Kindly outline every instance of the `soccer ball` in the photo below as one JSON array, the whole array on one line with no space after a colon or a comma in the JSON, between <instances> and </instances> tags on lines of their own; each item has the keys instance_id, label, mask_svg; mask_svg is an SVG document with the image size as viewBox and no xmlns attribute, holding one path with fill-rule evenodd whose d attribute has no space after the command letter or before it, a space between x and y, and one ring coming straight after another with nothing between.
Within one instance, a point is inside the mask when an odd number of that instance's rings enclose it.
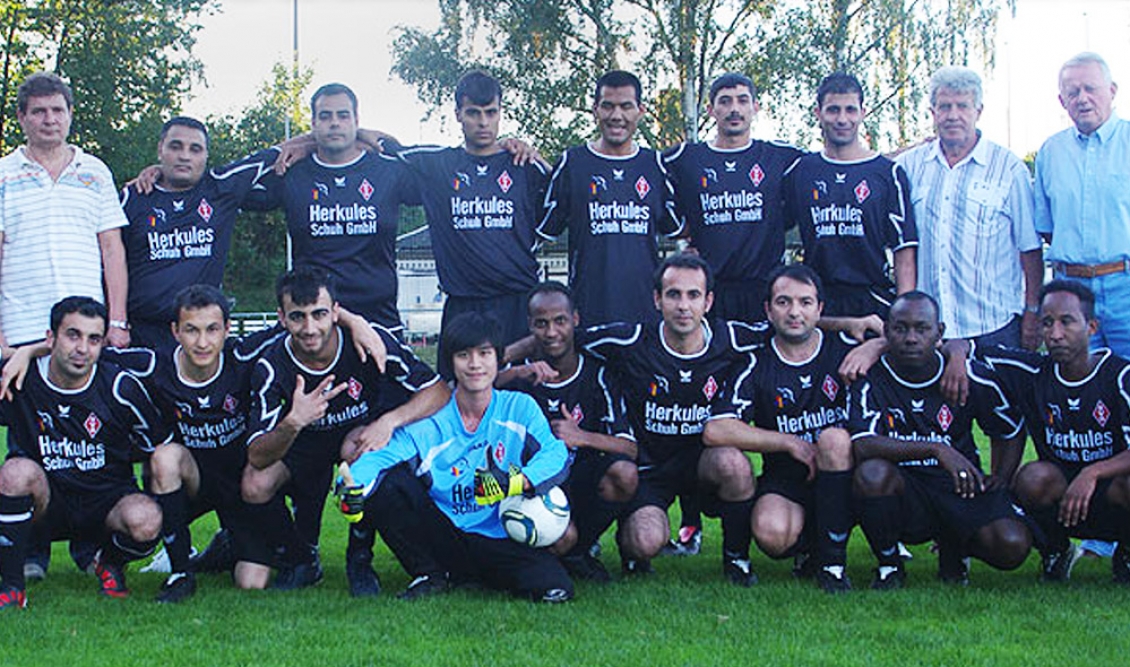
<instances>
[{"instance_id":1,"label":"soccer ball","mask_svg":"<svg viewBox=\"0 0 1130 667\"><path fill-rule=\"evenodd\" d=\"M566 531L570 518L570 508L567 496L559 487L554 487L545 493L531 497L519 495L507 498L501 501L499 507L499 516L504 528L511 539L526 545L539 548L551 545L562 537Z\"/></svg>"}]
</instances>

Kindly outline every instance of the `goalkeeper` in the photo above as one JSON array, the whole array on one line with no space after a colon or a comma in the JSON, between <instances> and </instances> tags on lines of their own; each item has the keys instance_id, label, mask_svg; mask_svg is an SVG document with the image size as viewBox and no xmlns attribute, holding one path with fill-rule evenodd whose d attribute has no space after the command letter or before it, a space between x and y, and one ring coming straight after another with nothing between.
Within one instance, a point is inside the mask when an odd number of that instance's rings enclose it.
<instances>
[{"instance_id":1,"label":"goalkeeper","mask_svg":"<svg viewBox=\"0 0 1130 667\"><path fill-rule=\"evenodd\" d=\"M498 502L511 495L542 493L566 480L570 458L566 445L555 437L535 401L525 394L493 389L502 352L499 325L475 311L454 318L444 329L440 346L454 372L456 388L448 404L430 417L397 430L385 448L363 454L349 468L344 466L338 485L341 508L347 519L377 530L407 572L415 578L400 598L413 599L442 592L455 585L479 584L543 602L561 602L573 598L573 583L556 557L544 549L534 549L509 539L499 519ZM575 540L575 530L571 528L561 540Z\"/></svg>"}]
</instances>

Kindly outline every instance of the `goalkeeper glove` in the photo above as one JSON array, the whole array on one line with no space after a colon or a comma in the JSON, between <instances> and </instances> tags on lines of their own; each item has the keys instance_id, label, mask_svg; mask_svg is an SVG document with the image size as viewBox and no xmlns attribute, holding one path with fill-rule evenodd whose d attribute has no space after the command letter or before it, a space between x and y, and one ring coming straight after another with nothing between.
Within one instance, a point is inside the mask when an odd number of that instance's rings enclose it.
<instances>
[{"instance_id":1,"label":"goalkeeper glove","mask_svg":"<svg viewBox=\"0 0 1130 667\"><path fill-rule=\"evenodd\" d=\"M511 464L508 471L504 471L495 465L493 459L488 455L487 469L476 469L474 480L474 493L476 502L480 505L492 505L499 502L505 498L523 493L525 477L517 465Z\"/></svg>"},{"instance_id":2,"label":"goalkeeper glove","mask_svg":"<svg viewBox=\"0 0 1130 667\"><path fill-rule=\"evenodd\" d=\"M334 493L340 500L339 509L348 523L357 523L363 518L365 498L362 486L354 482L347 464L342 463L339 469L341 476L335 483Z\"/></svg>"}]
</instances>

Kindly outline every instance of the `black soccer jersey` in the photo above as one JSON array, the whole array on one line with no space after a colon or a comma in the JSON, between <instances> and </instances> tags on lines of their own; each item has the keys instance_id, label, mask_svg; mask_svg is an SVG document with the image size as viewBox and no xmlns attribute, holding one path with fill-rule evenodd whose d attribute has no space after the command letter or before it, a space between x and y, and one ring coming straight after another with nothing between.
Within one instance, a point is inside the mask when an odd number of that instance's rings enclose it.
<instances>
[{"instance_id":1,"label":"black soccer jersey","mask_svg":"<svg viewBox=\"0 0 1130 667\"><path fill-rule=\"evenodd\" d=\"M1106 349L1095 350L1099 360L1092 372L1082 380L1070 382L1062 378L1057 364L1050 357L1021 350L976 346L975 355L989 364L999 376L1005 392L1018 406L1024 416L1039 458L1056 464L1072 475L1088 465L1109 458L1126 450L1130 439L1130 363Z\"/></svg>"},{"instance_id":2,"label":"black soccer jersey","mask_svg":"<svg viewBox=\"0 0 1130 667\"><path fill-rule=\"evenodd\" d=\"M410 395L439 381L439 377L386 329L374 325L387 350L386 372L382 374L372 361L362 363L356 352L351 335L345 329L338 328L339 344L334 362L323 370L310 369L296 359L290 347L290 336L285 336L266 350L255 364L251 383L252 391L249 445L260 435L271 430L286 416L299 374L303 375L307 392L311 391L330 374L335 376L335 384L347 383L349 387L331 401L324 416L301 431L292 446L338 447L343 437L354 427L372 422L385 412L403 404Z\"/></svg>"},{"instance_id":3,"label":"black soccer jersey","mask_svg":"<svg viewBox=\"0 0 1130 667\"><path fill-rule=\"evenodd\" d=\"M682 231L674 212L673 190L660 155L651 149L640 148L631 156L615 157L598 154L586 145L567 149L555 168L546 195L546 216L537 229L539 234L551 240L568 229L569 261L569 281L577 308L585 325L615 322L655 322L656 316L652 294L652 275L658 264L657 232L672 236Z\"/></svg>"},{"instance_id":4,"label":"black soccer jersey","mask_svg":"<svg viewBox=\"0 0 1130 667\"><path fill-rule=\"evenodd\" d=\"M336 280L338 301L349 310L393 330L402 327L397 307L397 278L395 262L395 246L400 204L419 204L413 182L404 166L397 158L373 153L364 153L353 162L342 165L325 165L312 155L291 167L283 179L270 175L263 180L267 188L265 196L257 196L247 205L258 209L285 208L295 267L312 266L328 272Z\"/></svg>"},{"instance_id":5,"label":"black soccer jersey","mask_svg":"<svg viewBox=\"0 0 1130 667\"><path fill-rule=\"evenodd\" d=\"M754 140L748 146L738 149L718 149L707 143L681 144L667 153L665 159L675 184L678 213L685 222L694 246L711 267L720 282L747 282L764 279L773 268L781 264L785 248L786 219L783 214L783 176L787 168L805 153L794 147L779 143Z\"/></svg>"},{"instance_id":6,"label":"black soccer jersey","mask_svg":"<svg viewBox=\"0 0 1130 667\"><path fill-rule=\"evenodd\" d=\"M1009 402L995 374L987 365L974 361L968 363L970 391L966 406L952 405L942 398L940 384L945 362L937 352L939 364L937 373L925 382L913 383L898 376L889 364L886 354L869 372L866 378L852 384L849 407L849 428L853 439L869 436L883 436L898 440L942 443L957 450L976 465L980 466L980 459L972 432L974 419L990 438L1010 438L1018 434L1023 426L1024 420L1015 405ZM939 467L937 458L902 461L898 465Z\"/></svg>"},{"instance_id":7,"label":"black soccer jersey","mask_svg":"<svg viewBox=\"0 0 1130 667\"><path fill-rule=\"evenodd\" d=\"M744 371L718 399L712 418L733 417L748 422L760 428L795 435L815 444L822 430L831 427L846 427L848 390L839 377L839 365L850 349L849 344L838 336L826 336L818 329L821 340L819 346L810 358L801 362L791 362L782 358L773 342L754 352L754 365ZM763 458L763 470L767 473L798 474L803 468L802 480L807 474L805 467L786 453L766 453Z\"/></svg>"},{"instance_id":8,"label":"black soccer jersey","mask_svg":"<svg viewBox=\"0 0 1130 667\"><path fill-rule=\"evenodd\" d=\"M543 167L535 162L522 166L513 165L513 155L505 151L485 157L471 155L462 148L422 146L401 151L398 156L409 165L427 214L429 233L441 286L445 293L458 297L483 298L526 292L536 284L538 267L534 254L537 242L534 230L541 218L544 195L548 177Z\"/></svg>"},{"instance_id":9,"label":"black soccer jersey","mask_svg":"<svg viewBox=\"0 0 1130 667\"><path fill-rule=\"evenodd\" d=\"M895 285L891 278L892 265L887 253L917 245L918 240L907 176L902 167L880 155L860 161L848 162L833 161L820 153L812 153L799 160L787 173L785 190L787 219L798 227L804 246L804 262L816 271L827 286L871 289L887 303L895 297Z\"/></svg>"},{"instance_id":10,"label":"black soccer jersey","mask_svg":"<svg viewBox=\"0 0 1130 667\"><path fill-rule=\"evenodd\" d=\"M121 203L129 223L122 232L129 272L128 310L130 319L162 323L173 320L173 297L185 286L197 283L220 287L237 213L246 198L270 169L278 155L277 149L267 149L206 173L195 187L187 191L175 192L162 189L159 184L150 194L140 194L127 186L121 193Z\"/></svg>"},{"instance_id":11,"label":"black soccer jersey","mask_svg":"<svg viewBox=\"0 0 1130 667\"><path fill-rule=\"evenodd\" d=\"M605 361L615 374L624 394L629 422L639 443L641 463L661 463L685 448L702 447L701 433L706 421L710 418L715 397L734 379L753 364L751 352L766 336L764 327L752 327L743 323L729 322L716 335L705 323L708 345L698 354L686 355L675 352L663 340L661 323L653 325L631 325L618 323L590 328L583 333L584 348Z\"/></svg>"},{"instance_id":12,"label":"black soccer jersey","mask_svg":"<svg viewBox=\"0 0 1130 667\"><path fill-rule=\"evenodd\" d=\"M13 454L26 456L40 463L51 481L64 491L83 493L96 493L105 488L134 483L133 461L171 439L171 433L163 422L140 381L129 372L110 362L99 361L85 386L74 390L61 389L47 380L50 357L42 357L28 371L24 386L11 401L0 402L0 417L9 428L9 445Z\"/></svg>"},{"instance_id":13,"label":"black soccer jersey","mask_svg":"<svg viewBox=\"0 0 1130 667\"><path fill-rule=\"evenodd\" d=\"M549 421L563 418L562 409L566 410L584 431L634 439L631 428L625 419L620 391L614 385L605 365L595 358L580 354L577 371L570 377L562 379L558 382L534 384L524 380L518 381L508 388L526 393L533 397Z\"/></svg>"}]
</instances>

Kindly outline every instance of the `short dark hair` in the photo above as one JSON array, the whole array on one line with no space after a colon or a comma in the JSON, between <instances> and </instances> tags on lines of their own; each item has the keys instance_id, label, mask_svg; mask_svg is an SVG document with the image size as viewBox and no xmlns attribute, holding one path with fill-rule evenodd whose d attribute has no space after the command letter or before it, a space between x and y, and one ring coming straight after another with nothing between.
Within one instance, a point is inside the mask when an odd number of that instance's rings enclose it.
<instances>
[{"instance_id":1,"label":"short dark hair","mask_svg":"<svg viewBox=\"0 0 1130 667\"><path fill-rule=\"evenodd\" d=\"M642 96L642 84L637 76L629 72L622 70L611 70L602 75L597 81L594 92L594 104L599 104L601 97L601 92L603 87L614 88L626 87L631 86L635 92L635 100L637 104L641 104Z\"/></svg>"},{"instance_id":2,"label":"short dark hair","mask_svg":"<svg viewBox=\"0 0 1130 667\"><path fill-rule=\"evenodd\" d=\"M166 121L162 126L158 140L163 142L171 128L178 126L185 127L200 131L204 136L206 149L209 144L209 136L207 127L200 121L194 118L186 116L175 116Z\"/></svg>"},{"instance_id":3,"label":"short dark hair","mask_svg":"<svg viewBox=\"0 0 1130 667\"><path fill-rule=\"evenodd\" d=\"M655 292L661 293L663 288L662 279L665 272L670 268L677 268L697 270L701 271L705 274L706 289L708 293L713 291L714 285L714 276L708 264L698 255L680 252L667 256L660 264L653 275L653 285Z\"/></svg>"},{"instance_id":4,"label":"short dark hair","mask_svg":"<svg viewBox=\"0 0 1130 667\"><path fill-rule=\"evenodd\" d=\"M328 96L343 94L347 96L351 103L353 113L356 117L358 104L356 95L349 87L344 84L338 83L330 83L322 86L315 91L311 98L311 110L312 116L316 116L316 105L318 100L323 97Z\"/></svg>"},{"instance_id":5,"label":"short dark hair","mask_svg":"<svg viewBox=\"0 0 1130 667\"><path fill-rule=\"evenodd\" d=\"M443 357L442 361L449 369L454 367L453 358L459 352L488 343L495 350L498 362L501 367L504 354L504 341L501 327L495 318L470 310L455 317L443 327L440 343Z\"/></svg>"},{"instance_id":6,"label":"short dark hair","mask_svg":"<svg viewBox=\"0 0 1130 667\"><path fill-rule=\"evenodd\" d=\"M862 106L864 99L864 91L859 81L855 76L842 72L836 72L824 78L821 82L817 90L817 106L821 107L825 97L830 94L849 94L854 93L858 95L860 105Z\"/></svg>"},{"instance_id":7,"label":"short dark hair","mask_svg":"<svg viewBox=\"0 0 1130 667\"><path fill-rule=\"evenodd\" d=\"M575 310L575 305L571 291L567 286L560 282L556 281L545 281L538 284L530 290L527 299L527 311L534 297L541 295L560 294L566 298L570 310Z\"/></svg>"},{"instance_id":8,"label":"short dark hair","mask_svg":"<svg viewBox=\"0 0 1130 667\"><path fill-rule=\"evenodd\" d=\"M497 99L501 105L502 95L501 85L497 79L485 71L477 69L466 72L459 80L455 89L455 100L457 109L462 109L465 98L470 104L484 106L489 104Z\"/></svg>"},{"instance_id":9,"label":"short dark hair","mask_svg":"<svg viewBox=\"0 0 1130 667\"><path fill-rule=\"evenodd\" d=\"M711 85L709 92L709 100L712 105L718 93L723 89L744 86L748 88L753 98L756 99L758 92L757 88L750 78L744 74L732 72L727 72L716 78Z\"/></svg>"},{"instance_id":10,"label":"short dark hair","mask_svg":"<svg viewBox=\"0 0 1130 667\"><path fill-rule=\"evenodd\" d=\"M174 321L178 321L183 310L196 310L212 306L216 306L221 309L225 323L230 320L231 302L220 289L214 286L201 284L193 284L182 289L174 296Z\"/></svg>"},{"instance_id":11,"label":"short dark hair","mask_svg":"<svg viewBox=\"0 0 1130 667\"><path fill-rule=\"evenodd\" d=\"M276 283L276 296L279 308L283 309L283 297L289 295L294 305L305 306L316 302L321 289L325 289L333 302L337 302L336 290L333 278L327 271L308 265L297 267L280 276Z\"/></svg>"},{"instance_id":12,"label":"short dark hair","mask_svg":"<svg viewBox=\"0 0 1130 667\"><path fill-rule=\"evenodd\" d=\"M73 109L73 94L69 85L57 74L50 72L36 72L27 77L20 85L17 90L17 108L20 113L26 112L29 99L33 97L43 97L59 94L64 97L68 110Z\"/></svg>"},{"instance_id":13,"label":"short dark hair","mask_svg":"<svg viewBox=\"0 0 1130 667\"><path fill-rule=\"evenodd\" d=\"M1095 303L1096 299L1093 291L1086 285L1078 281L1059 279L1055 279L1042 286L1039 295L1039 301L1041 308L1046 297L1052 293L1067 293L1075 295L1078 299L1085 319L1090 320L1095 318Z\"/></svg>"},{"instance_id":14,"label":"short dark hair","mask_svg":"<svg viewBox=\"0 0 1130 667\"><path fill-rule=\"evenodd\" d=\"M53 305L50 312L50 326L53 333L57 334L64 318L70 314L77 313L86 317L102 319L104 327L108 319L107 309L104 305L91 297L81 296L68 296Z\"/></svg>"},{"instance_id":15,"label":"short dark hair","mask_svg":"<svg viewBox=\"0 0 1130 667\"><path fill-rule=\"evenodd\" d=\"M890 312L893 312L896 306L902 302L920 302L924 301L930 304L936 322L940 321L940 308L935 298L924 292L917 290L911 290L900 295L893 301L890 307Z\"/></svg>"},{"instance_id":16,"label":"short dark hair","mask_svg":"<svg viewBox=\"0 0 1130 667\"><path fill-rule=\"evenodd\" d=\"M767 304L772 301L774 285L781 278L787 278L813 286L816 290L818 302L822 303L825 301L823 284L821 278L810 266L799 263L778 266L769 273L766 282L765 300Z\"/></svg>"}]
</instances>

